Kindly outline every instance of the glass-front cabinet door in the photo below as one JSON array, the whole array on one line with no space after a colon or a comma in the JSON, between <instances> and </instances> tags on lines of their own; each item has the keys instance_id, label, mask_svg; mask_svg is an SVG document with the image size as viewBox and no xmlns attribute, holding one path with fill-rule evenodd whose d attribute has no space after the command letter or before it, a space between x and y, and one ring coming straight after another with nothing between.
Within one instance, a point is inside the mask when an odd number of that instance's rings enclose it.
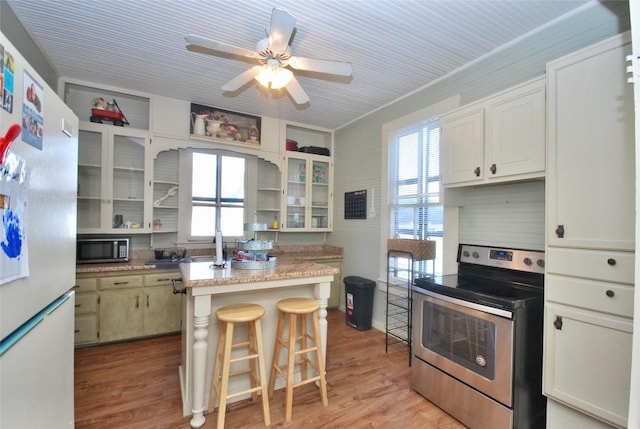
<instances>
[{"instance_id":1,"label":"glass-front cabinet door","mask_svg":"<svg viewBox=\"0 0 640 429\"><path fill-rule=\"evenodd\" d=\"M286 158L286 185L284 195L283 207L285 207L282 230L303 230L307 231L330 230L332 189L331 184L331 167L330 158L316 155L301 154L291 155L287 154Z\"/></svg>"},{"instance_id":2,"label":"glass-front cabinet door","mask_svg":"<svg viewBox=\"0 0 640 429\"><path fill-rule=\"evenodd\" d=\"M286 217L283 221L283 229L304 229L306 226L305 222L306 218L307 179L308 175L307 160L303 158L292 157L288 157L286 162L287 168L287 179L285 195L286 201Z\"/></svg>"},{"instance_id":3,"label":"glass-front cabinet door","mask_svg":"<svg viewBox=\"0 0 640 429\"><path fill-rule=\"evenodd\" d=\"M109 125L82 123L79 135L78 194L78 233L107 233L124 232L128 233L145 232L150 231L150 205L144 202L150 200L151 169L147 164L146 149L149 143L149 132L142 130L130 129Z\"/></svg>"},{"instance_id":4,"label":"glass-front cabinet door","mask_svg":"<svg viewBox=\"0 0 640 429\"><path fill-rule=\"evenodd\" d=\"M313 159L311 162L311 178L310 176L311 193L310 197L311 201L311 222L310 227L314 229L318 228L323 229L329 227L329 203L330 199L329 180L330 162Z\"/></svg>"},{"instance_id":5,"label":"glass-front cabinet door","mask_svg":"<svg viewBox=\"0 0 640 429\"><path fill-rule=\"evenodd\" d=\"M102 229L102 207L106 190L106 184L103 179L106 160L106 136L100 131L80 128L79 133L78 166L77 225L78 232Z\"/></svg>"}]
</instances>

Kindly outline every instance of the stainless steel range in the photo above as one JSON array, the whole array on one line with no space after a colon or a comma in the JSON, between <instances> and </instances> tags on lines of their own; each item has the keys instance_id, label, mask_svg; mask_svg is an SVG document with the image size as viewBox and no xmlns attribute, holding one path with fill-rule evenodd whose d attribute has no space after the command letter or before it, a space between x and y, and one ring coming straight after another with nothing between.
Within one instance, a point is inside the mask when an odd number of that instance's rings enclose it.
<instances>
[{"instance_id":1,"label":"stainless steel range","mask_svg":"<svg viewBox=\"0 0 640 429\"><path fill-rule=\"evenodd\" d=\"M458 250L458 274L415 280L413 303L413 327L412 388L470 428L541 428L545 426L546 414L546 399L542 394L542 354L544 267L544 252L539 251L460 244Z\"/></svg>"}]
</instances>

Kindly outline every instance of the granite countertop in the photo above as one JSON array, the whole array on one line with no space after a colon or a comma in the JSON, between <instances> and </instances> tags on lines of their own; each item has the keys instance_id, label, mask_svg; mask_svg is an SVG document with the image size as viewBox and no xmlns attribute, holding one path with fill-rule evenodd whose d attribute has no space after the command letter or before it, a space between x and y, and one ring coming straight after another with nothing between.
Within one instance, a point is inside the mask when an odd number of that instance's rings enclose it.
<instances>
[{"instance_id":1,"label":"granite countertop","mask_svg":"<svg viewBox=\"0 0 640 429\"><path fill-rule=\"evenodd\" d=\"M318 268L311 265L318 265L323 268L334 270L329 267L322 265L309 263L311 261L342 259L344 250L340 247L324 245L301 245L299 246L275 246L270 253L277 257L278 261L275 270L285 278L291 278L292 273L304 269L316 271ZM105 264L81 264L76 266L76 273L114 273L138 270L154 270L159 268L155 265L147 265L146 262L154 258L153 250L135 252L128 262ZM189 252L189 256L200 256L213 254L213 249L197 249ZM243 272L269 271L267 270L233 270ZM191 262L191 264L211 264L206 262ZM289 275L284 274L289 269ZM245 278L241 274L238 278ZM160 269L169 269L164 266ZM338 270L327 273L332 274Z\"/></svg>"},{"instance_id":2,"label":"granite countertop","mask_svg":"<svg viewBox=\"0 0 640 429\"><path fill-rule=\"evenodd\" d=\"M180 264L180 271L182 275L182 283L187 287L211 286L279 280L332 275L339 273L337 268L309 261L296 255L278 256L277 264L274 268L262 269L237 269L231 268L229 263L225 268L214 267L211 262L193 262Z\"/></svg>"}]
</instances>

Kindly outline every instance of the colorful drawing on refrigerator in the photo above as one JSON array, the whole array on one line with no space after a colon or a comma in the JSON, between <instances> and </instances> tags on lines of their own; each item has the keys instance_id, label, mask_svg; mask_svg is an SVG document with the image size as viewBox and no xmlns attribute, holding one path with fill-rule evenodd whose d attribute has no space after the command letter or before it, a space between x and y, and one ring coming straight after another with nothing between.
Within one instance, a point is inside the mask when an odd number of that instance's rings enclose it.
<instances>
[{"instance_id":1,"label":"colorful drawing on refrigerator","mask_svg":"<svg viewBox=\"0 0 640 429\"><path fill-rule=\"evenodd\" d=\"M29 275L27 247L25 232L25 213L27 202L28 177L26 163L23 159L10 152L0 166L0 218L2 222L0 230L0 285Z\"/></svg>"}]
</instances>

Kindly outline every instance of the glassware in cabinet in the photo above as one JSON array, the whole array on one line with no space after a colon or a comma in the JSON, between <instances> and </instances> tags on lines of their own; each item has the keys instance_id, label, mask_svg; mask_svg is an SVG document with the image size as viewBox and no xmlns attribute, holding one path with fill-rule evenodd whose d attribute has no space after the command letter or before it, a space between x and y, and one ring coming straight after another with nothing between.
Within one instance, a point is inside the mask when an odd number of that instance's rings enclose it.
<instances>
[{"instance_id":1,"label":"glassware in cabinet","mask_svg":"<svg viewBox=\"0 0 640 429\"><path fill-rule=\"evenodd\" d=\"M307 161L305 158L291 157L287 157L286 162L286 169L287 180L285 193L286 201L286 219L283 220L284 224L283 227L288 229L305 228L307 191Z\"/></svg>"}]
</instances>

